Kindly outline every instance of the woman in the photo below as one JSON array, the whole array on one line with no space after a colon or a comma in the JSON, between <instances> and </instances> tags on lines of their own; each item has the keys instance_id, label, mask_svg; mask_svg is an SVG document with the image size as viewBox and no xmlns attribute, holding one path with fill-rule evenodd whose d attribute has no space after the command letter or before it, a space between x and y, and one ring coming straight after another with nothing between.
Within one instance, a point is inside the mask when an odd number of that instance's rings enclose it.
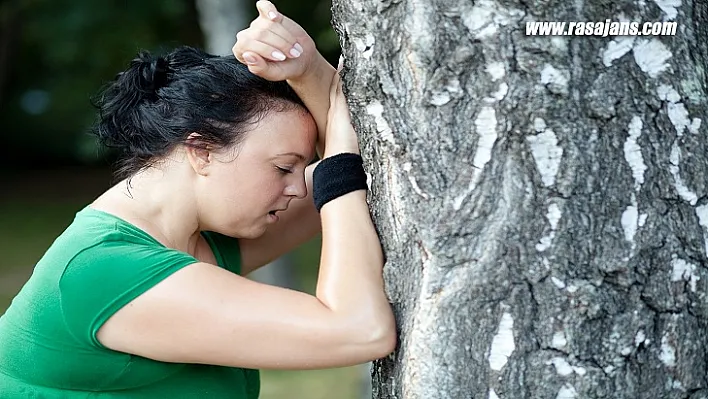
<instances>
[{"instance_id":1,"label":"woman","mask_svg":"<svg viewBox=\"0 0 708 399\"><path fill-rule=\"evenodd\" d=\"M395 346L395 323L383 289L381 248L366 203L366 185L357 143L336 71L318 54L310 36L266 1L259 1L259 16L238 38L233 57L214 57L189 48L178 49L161 59L142 54L106 89L98 103L101 116L96 132L103 141L124 151L123 179L85 208L49 249L0 322L0 398L257 398L259 389L257 369L308 369L354 365L387 355ZM316 296L262 284L241 277L315 236L322 229L322 255ZM309 165L317 148L322 149L320 165Z\"/></svg>"}]
</instances>

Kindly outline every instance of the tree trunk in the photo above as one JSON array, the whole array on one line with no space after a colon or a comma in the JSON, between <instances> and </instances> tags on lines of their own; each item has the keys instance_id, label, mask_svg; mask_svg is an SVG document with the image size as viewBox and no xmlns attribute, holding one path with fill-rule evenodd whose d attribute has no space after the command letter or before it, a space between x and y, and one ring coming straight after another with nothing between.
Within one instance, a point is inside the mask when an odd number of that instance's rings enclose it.
<instances>
[{"instance_id":1,"label":"tree trunk","mask_svg":"<svg viewBox=\"0 0 708 399\"><path fill-rule=\"evenodd\" d=\"M244 0L196 0L196 7L199 14L199 24L205 38L205 49L208 53L220 55L225 55L230 54L236 39L236 34L247 27L250 22L246 10L250 11L253 4Z\"/></svg>"},{"instance_id":2,"label":"tree trunk","mask_svg":"<svg viewBox=\"0 0 708 399\"><path fill-rule=\"evenodd\" d=\"M534 1L516 0L334 0L333 13L345 57L344 84L370 178L370 205L387 257L384 275L401 336L396 353L373 364L374 398L422 399L451 398L708 398L708 272L706 265L708 246L707 124L708 4L703 0ZM609 18L615 21L678 21L677 36L612 37L558 36L526 36L526 21L604 21Z\"/></svg>"}]
</instances>

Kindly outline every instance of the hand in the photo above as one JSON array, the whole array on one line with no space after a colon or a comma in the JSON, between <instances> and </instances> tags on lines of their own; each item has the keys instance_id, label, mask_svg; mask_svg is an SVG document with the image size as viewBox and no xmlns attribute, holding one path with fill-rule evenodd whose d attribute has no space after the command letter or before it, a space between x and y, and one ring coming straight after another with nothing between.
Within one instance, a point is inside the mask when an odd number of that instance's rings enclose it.
<instances>
[{"instance_id":1,"label":"hand","mask_svg":"<svg viewBox=\"0 0 708 399\"><path fill-rule=\"evenodd\" d=\"M330 89L330 106L327 118L327 126L324 141L325 146L324 157L331 156L340 153L346 152L360 154L357 135L351 123L350 113L346 99L342 90L342 83L339 73L342 67L342 62L340 58L340 64L338 69L334 76Z\"/></svg>"},{"instance_id":2,"label":"hand","mask_svg":"<svg viewBox=\"0 0 708 399\"><path fill-rule=\"evenodd\" d=\"M276 8L270 1L262 0L256 3L259 15L250 25L247 29L240 31L237 35L237 41L231 50L239 61L247 65L251 72L270 81L279 81L299 78L314 64L319 55L313 40L299 25L287 17L278 12Z\"/></svg>"}]
</instances>

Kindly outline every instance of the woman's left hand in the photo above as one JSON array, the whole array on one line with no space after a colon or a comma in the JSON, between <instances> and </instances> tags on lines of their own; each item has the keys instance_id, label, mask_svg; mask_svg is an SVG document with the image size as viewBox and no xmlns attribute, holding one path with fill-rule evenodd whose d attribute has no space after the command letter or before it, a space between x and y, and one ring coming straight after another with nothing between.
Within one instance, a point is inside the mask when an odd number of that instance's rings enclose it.
<instances>
[{"instance_id":1,"label":"woman's left hand","mask_svg":"<svg viewBox=\"0 0 708 399\"><path fill-rule=\"evenodd\" d=\"M256 3L259 15L250 25L247 29L240 31L237 35L237 41L233 47L232 52L238 60L248 66L249 70L256 75L272 81L280 81L290 79L297 79L303 76L315 62L319 56L314 41L299 25L287 17L278 12L276 8L270 1L262 0Z\"/></svg>"}]
</instances>

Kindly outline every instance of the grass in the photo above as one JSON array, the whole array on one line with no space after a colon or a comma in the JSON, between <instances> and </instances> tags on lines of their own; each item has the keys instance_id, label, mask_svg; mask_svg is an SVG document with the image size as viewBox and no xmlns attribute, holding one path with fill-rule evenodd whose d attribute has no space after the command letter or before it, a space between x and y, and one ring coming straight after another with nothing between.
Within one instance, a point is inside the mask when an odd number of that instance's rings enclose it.
<instances>
[{"instance_id":1,"label":"grass","mask_svg":"<svg viewBox=\"0 0 708 399\"><path fill-rule=\"evenodd\" d=\"M29 199L18 198L0 202L0 241L3 245L3 255L0 259L0 316L10 304L12 298L26 281L34 265L54 240L72 221L75 213L88 203L92 197L63 199L41 199L34 197ZM261 399L299 398L316 399L322 398L353 399L361 398L362 377L364 373L361 367L309 371L281 371L265 370L261 372L262 380ZM316 282L320 243L319 239L314 239L295 251L293 255L302 285L307 292L313 293Z\"/></svg>"}]
</instances>

